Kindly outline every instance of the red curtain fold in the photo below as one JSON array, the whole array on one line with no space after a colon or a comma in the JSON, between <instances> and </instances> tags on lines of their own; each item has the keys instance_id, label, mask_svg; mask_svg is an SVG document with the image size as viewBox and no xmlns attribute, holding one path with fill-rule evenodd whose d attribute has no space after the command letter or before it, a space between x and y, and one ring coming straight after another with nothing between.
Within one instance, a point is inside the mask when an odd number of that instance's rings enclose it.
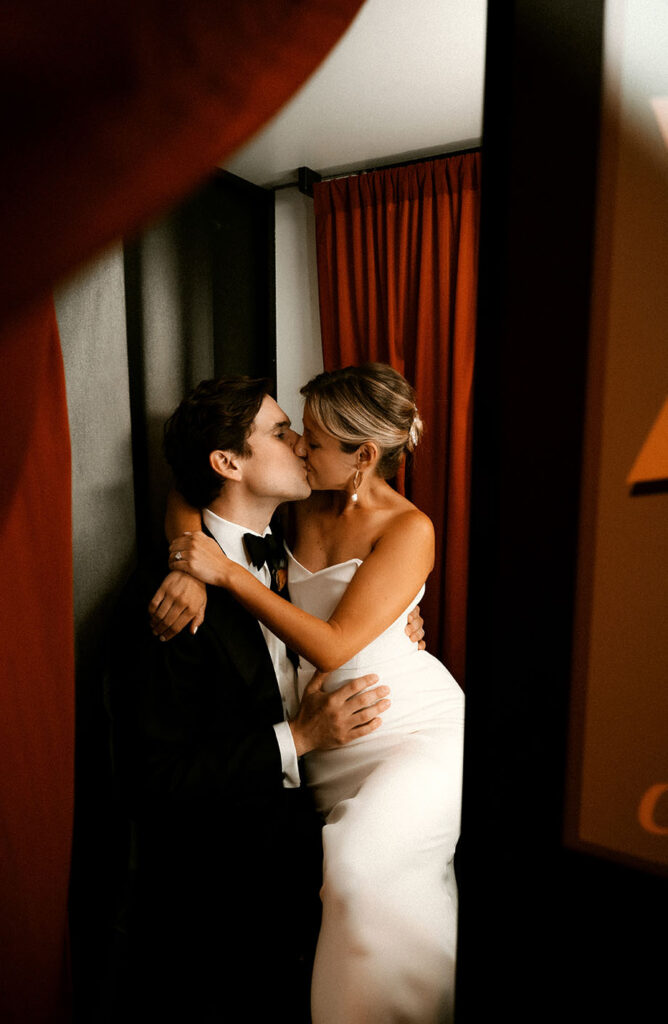
<instances>
[{"instance_id":1,"label":"red curtain fold","mask_svg":"<svg viewBox=\"0 0 668 1024\"><path fill-rule=\"evenodd\" d=\"M83 0L8 0L3 6L0 60L3 158L0 182L0 241L5 255L0 283L0 352L2 356L0 538L7 562L2 573L0 725L0 855L3 869L0 887L0 1019L7 1024L54 1024L67 1016L65 974L67 905L73 793L73 642L69 440L63 371L52 301L35 305L37 299L108 243L129 235L189 191L284 103L315 68L349 24L363 0L105 0L92 4Z\"/></svg>"},{"instance_id":2,"label":"red curtain fold","mask_svg":"<svg viewBox=\"0 0 668 1024\"><path fill-rule=\"evenodd\" d=\"M70 456L64 375L53 301L42 302L0 332L3 380L8 390L0 407L0 474L3 484L0 530L0 548L8 558L0 579L0 648L2 652L0 812L0 856L2 884L0 894L0 1019L9 1023L52 1024L66 1019L67 900L73 801L74 663L70 483Z\"/></svg>"},{"instance_id":3,"label":"red curtain fold","mask_svg":"<svg viewBox=\"0 0 668 1024\"><path fill-rule=\"evenodd\" d=\"M322 182L314 186L319 290L324 362L327 369L374 360L391 364L414 384L426 430L406 483L406 494L434 521L438 552L422 606L431 650L439 655L460 682L464 681L473 371L480 197L480 153L471 153Z\"/></svg>"},{"instance_id":4,"label":"red curtain fold","mask_svg":"<svg viewBox=\"0 0 668 1024\"><path fill-rule=\"evenodd\" d=\"M363 0L123 0L61 0L5 0L0 38L0 120L3 126L3 164L0 197L1 236L6 255L0 280L0 315L52 287L53 283L113 240L130 233L179 199L267 120L307 78L347 27Z\"/></svg>"}]
</instances>

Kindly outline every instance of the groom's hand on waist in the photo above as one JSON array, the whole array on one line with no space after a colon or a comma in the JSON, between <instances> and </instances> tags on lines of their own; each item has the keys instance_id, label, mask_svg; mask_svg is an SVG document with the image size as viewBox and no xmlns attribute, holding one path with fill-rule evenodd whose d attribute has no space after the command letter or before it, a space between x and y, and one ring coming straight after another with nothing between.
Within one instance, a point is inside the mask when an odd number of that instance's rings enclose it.
<instances>
[{"instance_id":1,"label":"groom's hand on waist","mask_svg":"<svg viewBox=\"0 0 668 1024\"><path fill-rule=\"evenodd\" d=\"M334 749L373 731L381 725L381 715L392 703L387 698L390 691L386 685L374 686L378 681L378 675L370 674L351 680L336 690L328 693L322 689L328 673L316 672L305 689L297 716L289 722L298 757L314 749Z\"/></svg>"},{"instance_id":2,"label":"groom's hand on waist","mask_svg":"<svg viewBox=\"0 0 668 1024\"><path fill-rule=\"evenodd\" d=\"M406 634L412 642L417 643L420 650L426 649L425 637L424 622L421 616L419 604L409 612L405 629Z\"/></svg>"}]
</instances>

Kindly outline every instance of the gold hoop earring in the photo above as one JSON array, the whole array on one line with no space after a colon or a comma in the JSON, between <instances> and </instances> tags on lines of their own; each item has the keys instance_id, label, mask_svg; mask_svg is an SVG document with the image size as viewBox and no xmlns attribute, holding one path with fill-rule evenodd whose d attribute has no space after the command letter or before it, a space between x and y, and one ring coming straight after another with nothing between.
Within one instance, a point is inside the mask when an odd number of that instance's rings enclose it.
<instances>
[{"instance_id":1,"label":"gold hoop earring","mask_svg":"<svg viewBox=\"0 0 668 1024\"><path fill-rule=\"evenodd\" d=\"M351 500L355 505L358 501L358 495L357 491L361 481L361 473L358 468L355 473L353 481L353 492L351 496Z\"/></svg>"}]
</instances>

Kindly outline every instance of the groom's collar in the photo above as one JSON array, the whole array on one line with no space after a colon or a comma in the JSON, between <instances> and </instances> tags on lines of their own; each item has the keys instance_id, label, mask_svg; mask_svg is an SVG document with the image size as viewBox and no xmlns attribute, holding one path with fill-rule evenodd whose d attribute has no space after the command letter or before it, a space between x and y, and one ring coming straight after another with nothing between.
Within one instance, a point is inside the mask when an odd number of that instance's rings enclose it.
<instances>
[{"instance_id":1,"label":"groom's collar","mask_svg":"<svg viewBox=\"0 0 668 1024\"><path fill-rule=\"evenodd\" d=\"M219 525L221 529L236 531L243 533L252 533L258 536L266 536L271 530L272 522L268 523L262 532L258 533L258 531L242 523L233 521L222 516L206 507L202 512L202 519L209 529L213 526Z\"/></svg>"},{"instance_id":2,"label":"groom's collar","mask_svg":"<svg viewBox=\"0 0 668 1024\"><path fill-rule=\"evenodd\" d=\"M258 534L244 526L224 519L209 509L204 509L202 515L203 524L230 559L245 567L250 567L250 562L243 541L243 534L252 533L258 536L265 536L272 531L268 525L263 534Z\"/></svg>"}]
</instances>

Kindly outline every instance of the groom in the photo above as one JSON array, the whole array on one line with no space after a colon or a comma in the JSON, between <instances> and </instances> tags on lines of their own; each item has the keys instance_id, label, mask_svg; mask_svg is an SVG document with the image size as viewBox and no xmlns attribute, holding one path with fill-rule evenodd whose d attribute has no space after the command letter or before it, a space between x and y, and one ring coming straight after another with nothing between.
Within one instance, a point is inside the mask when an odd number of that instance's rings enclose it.
<instances>
[{"instance_id":1,"label":"groom","mask_svg":"<svg viewBox=\"0 0 668 1024\"><path fill-rule=\"evenodd\" d=\"M157 578L143 573L132 581L121 608L122 635L132 634L132 651L116 649L112 669L112 704L118 772L136 836L136 897L129 931L135 1020L258 1022L285 1017L296 1024L307 1021L310 971L318 925L321 862L320 821L300 780L299 758L310 750L336 747L372 730L389 691L383 686L361 693L378 679L365 676L328 695L322 691L323 676L316 674L298 704L290 652L224 590L208 587L206 615L195 636L186 629L163 644L146 627L146 608ZM229 555L269 585L282 582L274 564L266 565L261 541L279 504L308 497L310 490L303 461L292 451L297 437L284 413L268 393L269 381L230 378L202 382L180 405L165 428L165 448L178 491L202 513L205 526ZM269 560L282 549L269 541Z\"/></svg>"}]
</instances>

